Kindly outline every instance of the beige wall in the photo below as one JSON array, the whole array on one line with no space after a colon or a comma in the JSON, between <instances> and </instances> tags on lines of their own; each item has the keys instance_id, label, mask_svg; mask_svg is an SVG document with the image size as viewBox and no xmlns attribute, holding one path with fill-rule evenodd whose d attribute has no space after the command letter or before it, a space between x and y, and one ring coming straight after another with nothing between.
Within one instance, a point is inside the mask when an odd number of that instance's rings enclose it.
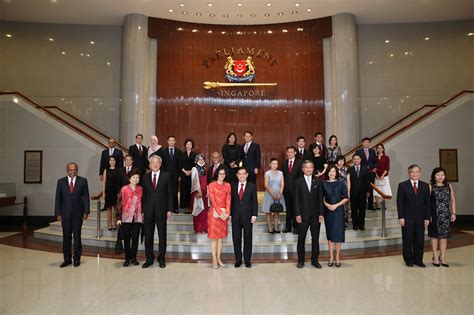
<instances>
[{"instance_id":1,"label":"beige wall","mask_svg":"<svg viewBox=\"0 0 474 315\"><path fill-rule=\"evenodd\" d=\"M116 138L119 134L120 84L121 80L122 42L122 26L73 25L11 22L0 21L0 91L18 91L32 98L43 105L56 105L78 116L104 132ZM12 34L10 39L5 34ZM50 42L49 37L55 40Z\"/></svg>"},{"instance_id":2,"label":"beige wall","mask_svg":"<svg viewBox=\"0 0 474 315\"><path fill-rule=\"evenodd\" d=\"M396 24L380 24L358 25L358 50L361 108L361 121L362 135L370 136L404 115L425 104L438 104L464 89L474 89L474 36L467 36L467 34L474 31L474 20L464 21L428 23ZM424 39L429 36L429 40ZM389 39L389 43L384 42Z\"/></svg>"}]
</instances>

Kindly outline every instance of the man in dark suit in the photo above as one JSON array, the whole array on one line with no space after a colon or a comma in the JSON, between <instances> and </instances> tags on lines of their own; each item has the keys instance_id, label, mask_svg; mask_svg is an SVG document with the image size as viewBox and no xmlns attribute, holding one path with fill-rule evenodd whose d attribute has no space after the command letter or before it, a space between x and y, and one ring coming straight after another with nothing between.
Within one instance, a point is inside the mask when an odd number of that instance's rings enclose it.
<instances>
[{"instance_id":1,"label":"man in dark suit","mask_svg":"<svg viewBox=\"0 0 474 315\"><path fill-rule=\"evenodd\" d=\"M361 165L361 157L357 153L352 156L353 161L353 165L348 169L347 184L351 206L351 214L353 230L365 230L366 201L370 187L369 174L367 168Z\"/></svg>"},{"instance_id":2,"label":"man in dark suit","mask_svg":"<svg viewBox=\"0 0 474 315\"><path fill-rule=\"evenodd\" d=\"M245 131L244 136L245 144L241 148L241 152L243 167L245 167L248 173L248 181L255 184L256 182L256 177L258 174L261 162L261 154L260 147L257 143L253 142L253 135L251 131Z\"/></svg>"},{"instance_id":3,"label":"man in dark suit","mask_svg":"<svg viewBox=\"0 0 474 315\"><path fill-rule=\"evenodd\" d=\"M143 190L142 205L144 213L145 250L146 260L141 268L147 268L153 264L154 259L153 248L155 225L157 225L159 241L159 255L157 259L159 263L160 268L166 267L165 257L166 251L167 219L171 218L173 207L173 192L171 178L167 172L160 170L161 164L161 157L154 155L150 157L150 168L151 172L145 174L142 185Z\"/></svg>"},{"instance_id":4,"label":"man in dark suit","mask_svg":"<svg viewBox=\"0 0 474 315\"><path fill-rule=\"evenodd\" d=\"M323 191L322 183L317 177L313 176L314 164L312 161L305 161L302 168L304 175L296 180L295 185L294 199L296 220L299 224L298 231L298 238L297 249L298 259L297 268L303 268L305 261L305 242L308 229L311 228L312 248L311 264L320 270L322 267L318 260L319 254L319 243L320 225L324 220Z\"/></svg>"},{"instance_id":5,"label":"man in dark suit","mask_svg":"<svg viewBox=\"0 0 474 315\"><path fill-rule=\"evenodd\" d=\"M421 168L415 164L408 167L409 179L400 183L398 187L397 198L397 206L399 222L402 230L403 256L405 262L408 267L413 267L413 263L421 267L426 267L423 261L424 240L425 228L429 223L431 215L430 200L430 190L428 184L419 180L421 173Z\"/></svg>"},{"instance_id":6,"label":"man in dark suit","mask_svg":"<svg viewBox=\"0 0 474 315\"><path fill-rule=\"evenodd\" d=\"M137 142L133 145L129 147L129 156L130 154L133 160L133 167L139 169L142 177L145 173L147 165L147 156L148 152L146 146L142 145L143 139L143 135L141 134L137 134L135 138Z\"/></svg>"},{"instance_id":7,"label":"man in dark suit","mask_svg":"<svg viewBox=\"0 0 474 315\"><path fill-rule=\"evenodd\" d=\"M361 157L361 165L367 168L369 173L369 181L374 184L376 176L375 174L377 163L377 156L376 151L370 148L371 143L371 139L365 136L362 140L362 147L355 152ZM370 186L369 190L368 203L368 210L375 210L373 203L373 190Z\"/></svg>"},{"instance_id":8,"label":"man in dark suit","mask_svg":"<svg viewBox=\"0 0 474 315\"><path fill-rule=\"evenodd\" d=\"M295 220L294 203L294 188L296 179L297 179L303 175L302 169L302 165L303 161L295 157L296 151L295 147L290 146L286 148L286 152L287 158L282 164L281 170L282 170L284 178L284 191L283 191L286 207L286 226L282 233L289 233L293 231L294 234L297 234L297 225Z\"/></svg>"},{"instance_id":9,"label":"man in dark suit","mask_svg":"<svg viewBox=\"0 0 474 315\"><path fill-rule=\"evenodd\" d=\"M162 148L160 153L162 160L162 170L168 173L170 177L172 185L172 189L173 199L172 197L173 205L173 211L178 214L178 191L179 177L181 170L180 162L180 158L182 153L181 150L175 147L176 141L175 136L169 136L167 140L168 147Z\"/></svg>"},{"instance_id":10,"label":"man in dark suit","mask_svg":"<svg viewBox=\"0 0 474 315\"><path fill-rule=\"evenodd\" d=\"M324 143L324 141L323 134L320 132L316 132L314 136L315 143L313 143L309 146L309 150L311 155L311 159L313 156L313 149L317 146L319 147L321 151L320 154L325 157L326 157L326 147Z\"/></svg>"},{"instance_id":11,"label":"man in dark suit","mask_svg":"<svg viewBox=\"0 0 474 315\"><path fill-rule=\"evenodd\" d=\"M212 165L208 168L207 175L207 183L209 184L212 182L217 180L217 176L219 172L221 169L225 169L225 165L222 162L221 155L220 153L216 151L211 154L211 163ZM228 181L227 175L226 177L225 181ZM226 169L226 174L228 174L227 171Z\"/></svg>"},{"instance_id":12,"label":"man in dark suit","mask_svg":"<svg viewBox=\"0 0 474 315\"><path fill-rule=\"evenodd\" d=\"M66 267L72 263L71 254L71 250L72 236L74 239L74 267L80 266L80 260L82 251L81 236L81 232L83 220L87 220L90 210L89 193L87 179L82 177L77 176L78 166L75 162L69 162L66 167L68 176L58 179L55 198L55 216L62 226L63 240L63 252L64 260L60 267Z\"/></svg>"},{"instance_id":13,"label":"man in dark suit","mask_svg":"<svg viewBox=\"0 0 474 315\"><path fill-rule=\"evenodd\" d=\"M232 236L233 242L236 268L240 267L242 263L242 232L243 230L244 244L243 248L244 252L243 257L247 268L251 268L252 244L252 231L253 225L256 221L258 213L257 194L255 184L248 181L248 171L244 168L240 168L237 173L238 183L232 186L231 197Z\"/></svg>"},{"instance_id":14,"label":"man in dark suit","mask_svg":"<svg viewBox=\"0 0 474 315\"><path fill-rule=\"evenodd\" d=\"M129 180L127 175L132 169L136 169L133 166L133 159L131 155L126 155L124 159L124 167L120 168L119 171L120 189L124 186L129 184ZM139 184L140 186L143 180L142 175L140 175L140 180Z\"/></svg>"},{"instance_id":15,"label":"man in dark suit","mask_svg":"<svg viewBox=\"0 0 474 315\"><path fill-rule=\"evenodd\" d=\"M119 149L115 147L116 143L115 139L111 138L108 140L108 144L109 148L102 151L101 156L99 171L100 180L102 181L103 179L103 174L105 169L109 168L109 158L114 155L116 162L116 167L119 168L123 167L123 152Z\"/></svg>"},{"instance_id":16,"label":"man in dark suit","mask_svg":"<svg viewBox=\"0 0 474 315\"><path fill-rule=\"evenodd\" d=\"M305 137L301 136L299 136L296 141L297 142L296 153L296 158L301 160L303 162L307 160L312 160L313 156L313 152L305 148Z\"/></svg>"}]
</instances>

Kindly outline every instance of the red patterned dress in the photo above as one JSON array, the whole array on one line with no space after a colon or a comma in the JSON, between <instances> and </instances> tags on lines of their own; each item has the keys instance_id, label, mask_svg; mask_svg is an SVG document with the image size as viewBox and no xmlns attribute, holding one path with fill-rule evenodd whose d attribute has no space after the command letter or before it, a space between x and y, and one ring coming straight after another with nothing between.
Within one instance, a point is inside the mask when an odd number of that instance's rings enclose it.
<instances>
[{"instance_id":1,"label":"red patterned dress","mask_svg":"<svg viewBox=\"0 0 474 315\"><path fill-rule=\"evenodd\" d=\"M214 218L213 213L215 208L218 213L222 213L221 208L225 208L225 212L230 215L231 199L231 184L224 182L223 184L219 184L215 181L208 185L208 195L210 200L211 206L208 212L208 237L214 239L218 239L227 237L228 231L228 220L225 221L219 218Z\"/></svg>"}]
</instances>

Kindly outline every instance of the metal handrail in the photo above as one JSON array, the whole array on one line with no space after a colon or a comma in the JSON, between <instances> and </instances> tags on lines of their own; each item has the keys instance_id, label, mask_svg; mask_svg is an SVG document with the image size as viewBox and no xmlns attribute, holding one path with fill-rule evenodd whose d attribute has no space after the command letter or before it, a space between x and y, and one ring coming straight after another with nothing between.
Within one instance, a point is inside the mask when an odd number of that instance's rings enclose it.
<instances>
[{"instance_id":1,"label":"metal handrail","mask_svg":"<svg viewBox=\"0 0 474 315\"><path fill-rule=\"evenodd\" d=\"M386 204L385 200L389 200L392 199L392 196L389 196L383 193L377 186L372 183L371 182L371 186L382 198L382 205L381 209L382 213L382 237L386 237Z\"/></svg>"},{"instance_id":2,"label":"metal handrail","mask_svg":"<svg viewBox=\"0 0 474 315\"><path fill-rule=\"evenodd\" d=\"M101 238L101 199L98 199L97 202L97 229L96 238L99 239Z\"/></svg>"}]
</instances>

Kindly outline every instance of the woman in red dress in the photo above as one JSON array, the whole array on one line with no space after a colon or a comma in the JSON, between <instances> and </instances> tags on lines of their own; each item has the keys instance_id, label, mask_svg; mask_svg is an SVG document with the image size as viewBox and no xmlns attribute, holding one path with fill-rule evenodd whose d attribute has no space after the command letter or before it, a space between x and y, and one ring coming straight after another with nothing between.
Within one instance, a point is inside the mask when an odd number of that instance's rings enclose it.
<instances>
[{"instance_id":1,"label":"woman in red dress","mask_svg":"<svg viewBox=\"0 0 474 315\"><path fill-rule=\"evenodd\" d=\"M191 170L191 187L190 208L191 212L192 210L194 231L198 234L203 234L207 233L208 227L208 207L207 184L207 175L204 154L198 154L195 158L195 166Z\"/></svg>"},{"instance_id":2,"label":"woman in red dress","mask_svg":"<svg viewBox=\"0 0 474 315\"><path fill-rule=\"evenodd\" d=\"M211 206L210 211L208 211L208 236L211 240L212 266L215 269L226 266L221 260L222 244L222 239L227 237L228 231L228 220L230 216L231 198L231 187L229 183L224 182L226 175L226 169L219 169L217 180L208 185L208 194Z\"/></svg>"}]
</instances>

